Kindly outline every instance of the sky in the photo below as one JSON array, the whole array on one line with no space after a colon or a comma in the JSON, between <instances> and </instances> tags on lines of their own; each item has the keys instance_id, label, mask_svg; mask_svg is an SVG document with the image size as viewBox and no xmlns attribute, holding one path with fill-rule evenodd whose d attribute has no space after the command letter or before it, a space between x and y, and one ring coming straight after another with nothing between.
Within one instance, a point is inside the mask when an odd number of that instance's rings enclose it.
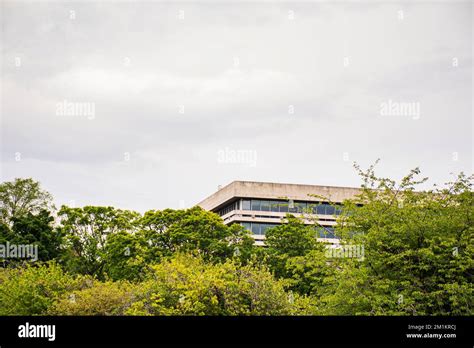
<instances>
[{"instance_id":1,"label":"sky","mask_svg":"<svg viewBox=\"0 0 474 348\"><path fill-rule=\"evenodd\" d=\"M366 168L380 158L376 171L382 176L400 179L416 166L430 179L426 185L451 181L458 172L473 173L473 87L472 80L473 44L473 6L470 1L406 2L365 2L193 1L187 2L131 1L1 1L1 55L0 180L6 182L18 177L32 177L53 195L57 206L107 205L140 211L155 209L191 207L227 183L239 180L359 187L361 182L353 166L353 161Z\"/></svg>"}]
</instances>

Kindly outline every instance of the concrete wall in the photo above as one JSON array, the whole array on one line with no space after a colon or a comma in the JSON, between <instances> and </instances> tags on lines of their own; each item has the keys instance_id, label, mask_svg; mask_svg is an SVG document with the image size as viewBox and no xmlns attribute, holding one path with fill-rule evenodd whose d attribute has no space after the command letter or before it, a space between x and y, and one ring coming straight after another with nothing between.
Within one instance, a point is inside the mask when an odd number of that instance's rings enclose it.
<instances>
[{"instance_id":1,"label":"concrete wall","mask_svg":"<svg viewBox=\"0 0 474 348\"><path fill-rule=\"evenodd\" d=\"M324 186L274 183L243 181L234 181L202 201L198 205L207 210L214 210L219 208L234 197L249 198L273 199L284 198L296 200L315 201L325 200L320 198L311 196L312 195L323 196L328 200L335 203L339 203L346 199L350 198L359 193L361 189L346 187Z\"/></svg>"}]
</instances>

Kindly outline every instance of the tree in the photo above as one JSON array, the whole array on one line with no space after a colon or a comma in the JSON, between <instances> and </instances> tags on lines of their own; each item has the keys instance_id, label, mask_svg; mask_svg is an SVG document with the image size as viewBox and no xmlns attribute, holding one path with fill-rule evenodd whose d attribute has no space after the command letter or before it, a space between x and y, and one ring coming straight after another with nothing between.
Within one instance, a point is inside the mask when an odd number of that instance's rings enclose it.
<instances>
[{"instance_id":1,"label":"tree","mask_svg":"<svg viewBox=\"0 0 474 348\"><path fill-rule=\"evenodd\" d=\"M206 211L199 207L195 207L187 210L174 210L168 209L161 211L148 211L140 221L142 241L147 241L151 247L147 254L148 260L158 261L162 256L169 256L176 252L197 251L205 258L209 260L221 260L233 256L237 247L242 257L249 257L254 243L248 231L239 225L226 226L217 214Z\"/></svg>"},{"instance_id":2,"label":"tree","mask_svg":"<svg viewBox=\"0 0 474 348\"><path fill-rule=\"evenodd\" d=\"M57 215L60 217L60 224L59 228L65 237L66 251L64 257L64 261L70 271L85 274L95 275L99 277L103 277L103 269L105 265L106 255L106 244L108 236L124 231L131 233L135 230L140 214L131 211L116 209L112 207L88 206L81 208L71 208L63 205Z\"/></svg>"},{"instance_id":3,"label":"tree","mask_svg":"<svg viewBox=\"0 0 474 348\"><path fill-rule=\"evenodd\" d=\"M86 278L76 277L67 274L56 263L49 263L32 266L28 264L20 268L0 270L0 315L35 315L46 314L51 305L63 295L76 289L79 289L87 285L91 280Z\"/></svg>"},{"instance_id":4,"label":"tree","mask_svg":"<svg viewBox=\"0 0 474 348\"><path fill-rule=\"evenodd\" d=\"M54 209L54 205L52 203L52 196L46 191L42 190L39 183L30 178L25 179L17 178L11 182L4 182L0 184L0 221L8 226L11 226L14 218L18 218L28 213L36 214L42 210L49 210Z\"/></svg>"},{"instance_id":5,"label":"tree","mask_svg":"<svg viewBox=\"0 0 474 348\"><path fill-rule=\"evenodd\" d=\"M275 280L267 269L263 266L251 264L244 266L230 260L223 263L208 263L203 258L177 253L170 259L153 266L148 279L141 284L141 294L126 314L143 315L288 315L297 313L308 314L312 311L311 303L308 298L290 294L285 291L282 281Z\"/></svg>"},{"instance_id":6,"label":"tree","mask_svg":"<svg viewBox=\"0 0 474 348\"><path fill-rule=\"evenodd\" d=\"M10 236L10 243L27 245L26 244L38 245L38 261L48 261L56 258L60 256L63 237L59 230L53 228L54 219L49 212L45 210L42 210L35 215L29 212L26 214L14 218Z\"/></svg>"},{"instance_id":7,"label":"tree","mask_svg":"<svg viewBox=\"0 0 474 348\"><path fill-rule=\"evenodd\" d=\"M277 278L281 278L286 280L287 288L302 294L310 294L314 295L319 294L323 285L324 281L333 271L326 256L326 244L317 240L317 230L314 224L307 225L300 219L288 214L286 223L268 230L266 234L267 256L267 261L271 270Z\"/></svg>"},{"instance_id":8,"label":"tree","mask_svg":"<svg viewBox=\"0 0 474 348\"><path fill-rule=\"evenodd\" d=\"M327 314L404 315L472 315L474 311L474 287L473 283L474 263L474 226L473 222L474 204L474 195L472 191L472 176L459 175L457 179L443 188L415 192L415 187L427 179L416 180L419 169L414 169L398 183L390 179L376 177L373 165L365 173L357 167L363 179L362 193L357 197L345 203L347 210L353 213L341 217L340 228L348 243L364 246L365 253L363 261L346 260L340 263L341 271L336 273L332 281L333 286L322 299Z\"/></svg>"},{"instance_id":9,"label":"tree","mask_svg":"<svg viewBox=\"0 0 474 348\"><path fill-rule=\"evenodd\" d=\"M131 233L127 231L119 231L119 232L109 235L107 239L106 247L104 251L104 271L111 280L143 280L148 269L150 261L155 258L149 256L152 251L150 246L140 233Z\"/></svg>"}]
</instances>

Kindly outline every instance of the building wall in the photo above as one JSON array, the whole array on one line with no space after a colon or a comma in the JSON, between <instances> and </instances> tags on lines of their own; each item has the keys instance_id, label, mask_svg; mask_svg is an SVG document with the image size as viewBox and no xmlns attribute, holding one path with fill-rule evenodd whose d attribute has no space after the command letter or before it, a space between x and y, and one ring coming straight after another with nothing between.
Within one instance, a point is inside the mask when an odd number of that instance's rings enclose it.
<instances>
[{"instance_id":1,"label":"building wall","mask_svg":"<svg viewBox=\"0 0 474 348\"><path fill-rule=\"evenodd\" d=\"M340 204L345 200L353 197L361 191L357 188L288 184L241 181L235 181L222 188L198 204L204 209L215 212L220 214L225 224L239 223L247 227L251 224L281 224L287 213L279 211L268 211L252 210L249 206L244 207L243 201L249 199L288 202L289 207L293 207L290 213L296 216L303 217L306 224L314 224L316 220L318 225L322 227L321 240L337 244L338 240L332 237L327 238L336 223L336 215L318 214L314 205L328 206L323 203ZM306 211L296 212L294 206L300 202L307 202L314 213ZM253 234L256 244L263 245L265 236L260 234ZM251 225L258 230L259 225Z\"/></svg>"}]
</instances>

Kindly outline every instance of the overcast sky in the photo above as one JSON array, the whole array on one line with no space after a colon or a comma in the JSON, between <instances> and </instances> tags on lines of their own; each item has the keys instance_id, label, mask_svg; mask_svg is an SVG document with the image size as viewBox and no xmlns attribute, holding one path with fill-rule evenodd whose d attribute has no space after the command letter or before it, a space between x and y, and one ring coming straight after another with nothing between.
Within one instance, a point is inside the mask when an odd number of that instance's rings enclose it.
<instances>
[{"instance_id":1,"label":"overcast sky","mask_svg":"<svg viewBox=\"0 0 474 348\"><path fill-rule=\"evenodd\" d=\"M360 181L352 167L353 160L366 167L380 157L379 174L399 178L418 165L431 183L451 180L450 173L473 172L472 2L404 3L364 2L304 2L300 3L264 2L193 2L187 3L90 1L85 3L67 2L2 2L1 180L32 176L54 195L57 205L108 205L137 210L190 207L232 180L247 180L359 187Z\"/></svg>"}]
</instances>

